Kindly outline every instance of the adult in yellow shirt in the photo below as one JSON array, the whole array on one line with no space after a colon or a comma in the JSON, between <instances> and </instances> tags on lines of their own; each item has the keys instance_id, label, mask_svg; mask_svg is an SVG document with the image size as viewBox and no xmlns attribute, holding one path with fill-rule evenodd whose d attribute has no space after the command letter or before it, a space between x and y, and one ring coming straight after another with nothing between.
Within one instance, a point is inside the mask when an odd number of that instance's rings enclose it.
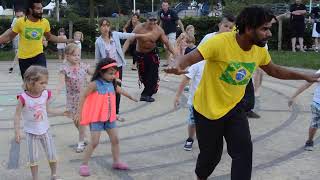
<instances>
[{"instance_id":1,"label":"adult in yellow shirt","mask_svg":"<svg viewBox=\"0 0 320 180\"><path fill-rule=\"evenodd\" d=\"M177 59L174 64L170 65L165 71L168 73L179 74L186 73L185 68L204 59L207 61L204 69L202 78L194 97L194 115L196 127L196 131L200 152L197 161L195 172L199 180L207 179L220 161L223 149L223 136L227 143L228 152L232 159L231 180L248 180L251 178L252 164L252 143L248 121L241 100L244 95L246 86L257 67L261 68L269 75L281 79L286 79L305 80L309 82L314 82L318 81L319 75L312 74L303 74L279 66L272 63L271 58L268 52L264 47L268 40L272 35L270 30L272 25L271 21L276 17L271 12L261 7L254 6L243 9L237 18L236 22L237 32L223 33L213 37L190 53Z\"/></svg>"},{"instance_id":2,"label":"adult in yellow shirt","mask_svg":"<svg viewBox=\"0 0 320 180\"><path fill-rule=\"evenodd\" d=\"M18 53L19 65L22 78L25 71L32 65L38 65L46 67L46 59L43 53L43 46L42 41L44 37L49 41L56 43L62 43L71 42L74 40L68 40L55 36L50 33L50 25L47 19L42 18L43 8L42 4L42 0L29 0L26 11L26 16L18 19L13 27L8 30L0 36L0 44L8 42L12 40L19 34Z\"/></svg>"}]
</instances>

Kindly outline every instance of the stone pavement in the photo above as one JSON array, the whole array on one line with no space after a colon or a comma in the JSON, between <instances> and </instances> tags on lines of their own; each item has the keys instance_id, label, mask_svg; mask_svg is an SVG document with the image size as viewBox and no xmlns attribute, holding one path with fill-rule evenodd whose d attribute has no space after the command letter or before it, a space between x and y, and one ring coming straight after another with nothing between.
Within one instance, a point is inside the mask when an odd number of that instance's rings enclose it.
<instances>
[{"instance_id":1,"label":"stone pavement","mask_svg":"<svg viewBox=\"0 0 320 180\"><path fill-rule=\"evenodd\" d=\"M196 142L193 150L189 152L183 151L183 146L187 133L186 121L188 110L185 105L177 111L173 111L173 99L181 78L177 76L169 75L170 82L160 81L160 91L154 96L157 102L151 103L140 102L136 103L122 97L120 111L127 122L118 122L121 153L121 159L130 165L131 171L116 171L111 168L112 160L109 139L106 134L102 134L101 143L97 148L89 164L92 175L86 178L78 176L78 170L83 154L75 152L75 145L77 141L77 132L70 119L63 117L50 117L51 129L59 158L58 167L58 174L66 180L79 180L83 179L94 180L102 179L113 180L121 179L126 180L194 180L194 171L196 159L199 151ZM312 88L300 96L293 110L288 110L287 99L303 81L282 81L265 76L261 96L257 102L257 112L263 117L259 119L249 119L254 149L253 158L253 168L252 179L257 180L315 180L320 178L319 164L320 160L319 135L315 139L316 149L312 152L307 152L302 149L305 142L311 116L309 105L312 97ZM14 142L13 118L16 101L16 94L21 92L21 79L17 67L13 74L7 74L10 62L0 62L0 163L0 180L31 180L31 174L26 162L26 143L24 138L20 145ZM212 180L225 180L230 179L230 170L231 160L225 149L220 163L210 178ZM141 91L137 83L137 72L127 68L124 72L123 84L125 89L138 98ZM48 66L50 73L48 89L54 89L58 82L57 75L58 61L48 60ZM49 179L50 172L44 154L40 151L41 162L39 168L40 180ZM53 107L64 107L65 101L65 91L61 95L56 96L52 104ZM186 103L186 93L182 100Z\"/></svg>"}]
</instances>

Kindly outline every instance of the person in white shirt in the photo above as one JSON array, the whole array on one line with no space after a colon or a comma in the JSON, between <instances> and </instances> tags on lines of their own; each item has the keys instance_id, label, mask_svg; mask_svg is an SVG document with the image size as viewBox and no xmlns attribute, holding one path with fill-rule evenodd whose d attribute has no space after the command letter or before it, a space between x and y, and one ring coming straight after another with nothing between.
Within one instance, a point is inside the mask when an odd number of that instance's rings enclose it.
<instances>
[{"instance_id":1,"label":"person in white shirt","mask_svg":"<svg viewBox=\"0 0 320 180\"><path fill-rule=\"evenodd\" d=\"M65 58L65 53L66 43L57 43L57 47L58 53L59 61L63 61ZM58 31L58 37L65 39L67 39L67 37L66 37L64 28L60 28Z\"/></svg>"}]
</instances>

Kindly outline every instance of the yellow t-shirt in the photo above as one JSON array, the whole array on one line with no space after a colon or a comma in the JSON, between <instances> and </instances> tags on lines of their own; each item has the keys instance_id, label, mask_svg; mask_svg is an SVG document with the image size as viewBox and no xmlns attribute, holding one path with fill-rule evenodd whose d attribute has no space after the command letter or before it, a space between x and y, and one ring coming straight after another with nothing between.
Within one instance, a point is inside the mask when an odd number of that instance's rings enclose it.
<instances>
[{"instance_id":1,"label":"yellow t-shirt","mask_svg":"<svg viewBox=\"0 0 320 180\"><path fill-rule=\"evenodd\" d=\"M42 42L43 36L45 32L50 32L50 25L47 19L43 18L42 19L37 21L38 22L33 22L26 18L19 18L16 22L12 29L13 31L14 32L19 34L18 56L19 59L25 59L34 57L39 54L44 52L43 51L43 47Z\"/></svg>"},{"instance_id":2,"label":"yellow t-shirt","mask_svg":"<svg viewBox=\"0 0 320 180\"><path fill-rule=\"evenodd\" d=\"M222 33L213 37L198 47L199 50L205 60L207 60L206 64L204 68L203 75L194 97L194 108L201 114L207 118L213 120L219 119L226 114L240 102L244 95L246 86L257 66L266 65L272 60L268 52L265 48L254 45L249 51L243 51L238 44L236 40L236 32L230 32L228 33Z\"/></svg>"}]
</instances>

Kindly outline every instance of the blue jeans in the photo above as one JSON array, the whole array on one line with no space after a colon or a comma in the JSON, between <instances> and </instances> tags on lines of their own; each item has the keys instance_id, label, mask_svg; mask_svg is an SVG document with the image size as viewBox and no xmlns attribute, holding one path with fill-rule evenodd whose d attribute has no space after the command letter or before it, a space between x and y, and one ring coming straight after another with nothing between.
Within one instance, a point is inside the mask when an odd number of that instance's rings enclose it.
<instances>
[{"instance_id":1,"label":"blue jeans","mask_svg":"<svg viewBox=\"0 0 320 180\"><path fill-rule=\"evenodd\" d=\"M105 130L116 128L116 124L114 120L114 122L107 121L105 122L98 122L90 123L89 128L90 126L90 131L107 131Z\"/></svg>"}]
</instances>

